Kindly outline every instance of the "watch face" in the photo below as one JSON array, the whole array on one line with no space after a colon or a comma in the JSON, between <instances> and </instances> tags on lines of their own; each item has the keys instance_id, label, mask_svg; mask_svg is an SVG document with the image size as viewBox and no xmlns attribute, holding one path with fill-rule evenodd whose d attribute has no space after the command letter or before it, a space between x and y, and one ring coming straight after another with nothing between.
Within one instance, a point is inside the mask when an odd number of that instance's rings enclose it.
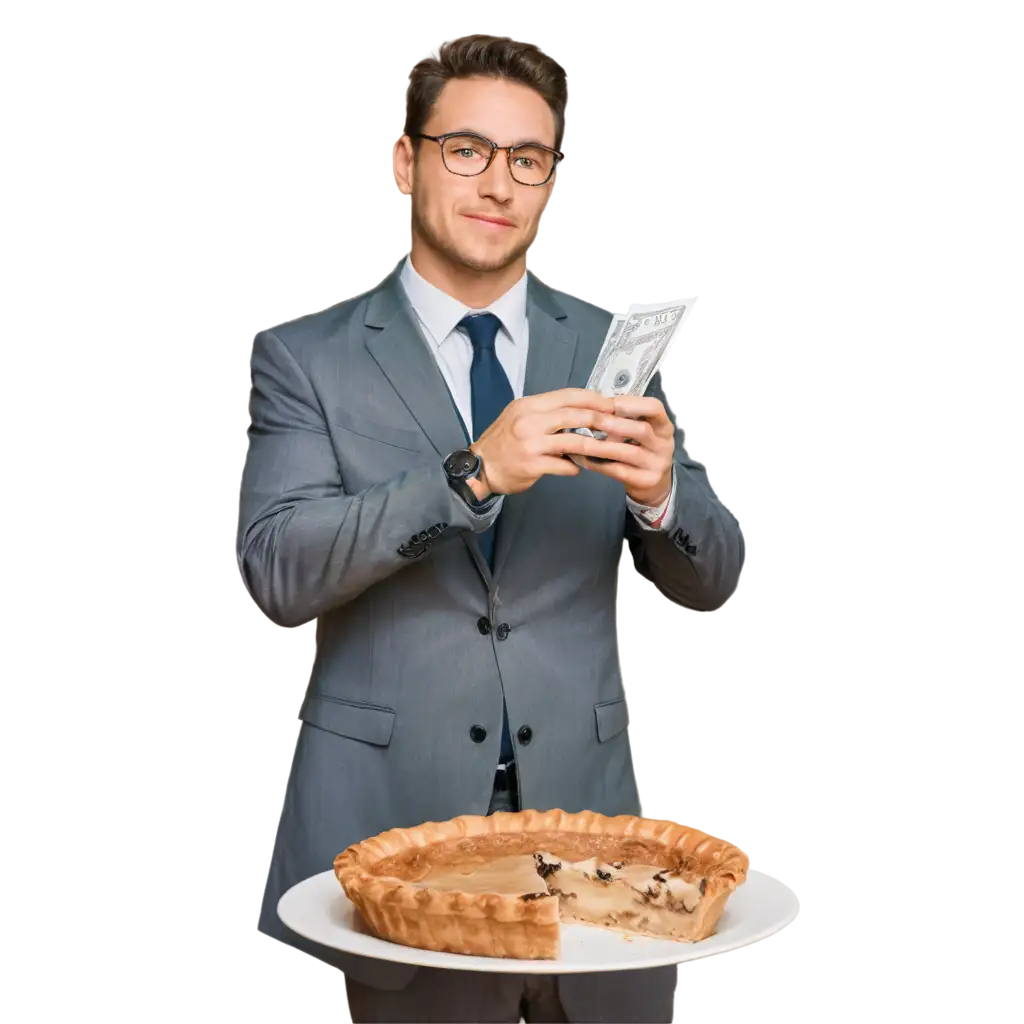
<instances>
[{"instance_id":1,"label":"watch face","mask_svg":"<svg viewBox=\"0 0 1024 1024\"><path fill-rule=\"evenodd\" d=\"M455 451L446 459L445 470L451 476L457 478L463 478L473 471L478 465L479 457L469 449Z\"/></svg>"}]
</instances>

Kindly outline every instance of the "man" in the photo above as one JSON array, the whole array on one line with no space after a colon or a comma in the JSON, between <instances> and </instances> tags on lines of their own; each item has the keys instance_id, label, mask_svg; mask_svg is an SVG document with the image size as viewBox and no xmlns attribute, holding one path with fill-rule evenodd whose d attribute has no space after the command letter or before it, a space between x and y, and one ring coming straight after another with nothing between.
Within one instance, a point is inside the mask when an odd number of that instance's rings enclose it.
<instances>
[{"instance_id":1,"label":"man","mask_svg":"<svg viewBox=\"0 0 1024 1024\"><path fill-rule=\"evenodd\" d=\"M616 574L624 537L638 570L674 603L698 610L717 609L736 587L745 549L737 522L714 494L702 466L689 458L655 375L647 395L611 399L583 390L612 314L549 288L526 270L526 255L554 186L567 101L564 70L534 46L474 35L449 43L410 73L405 131L394 147L394 179L412 203L412 251L381 284L361 296L259 333L253 345L250 444L242 483L237 555L246 588L272 622L293 627L317 618L317 647L258 928L343 970L354 1020L671 1020L676 968L588 975L530 976L427 969L343 954L292 934L276 916L276 901L290 886L327 868L344 847L390 828L525 807L640 814L615 637ZM561 431L578 425L607 432L605 441ZM569 454L611 460L575 465Z\"/></svg>"}]
</instances>

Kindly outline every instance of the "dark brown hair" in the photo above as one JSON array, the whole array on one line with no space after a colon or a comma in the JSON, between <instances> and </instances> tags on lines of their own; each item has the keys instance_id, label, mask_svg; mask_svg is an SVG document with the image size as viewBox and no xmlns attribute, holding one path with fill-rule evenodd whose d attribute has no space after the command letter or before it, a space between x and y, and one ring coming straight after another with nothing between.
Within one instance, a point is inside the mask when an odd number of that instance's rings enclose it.
<instances>
[{"instance_id":1,"label":"dark brown hair","mask_svg":"<svg viewBox=\"0 0 1024 1024\"><path fill-rule=\"evenodd\" d=\"M476 34L446 42L441 46L437 56L422 60L412 69L406 97L407 110L404 131L418 148L420 140L415 137L422 131L444 86L449 80L480 76L503 78L526 85L540 94L547 102L554 115L555 127L554 149L560 149L564 130L564 113L567 100L566 74L562 67L533 44L517 42L510 38Z\"/></svg>"}]
</instances>

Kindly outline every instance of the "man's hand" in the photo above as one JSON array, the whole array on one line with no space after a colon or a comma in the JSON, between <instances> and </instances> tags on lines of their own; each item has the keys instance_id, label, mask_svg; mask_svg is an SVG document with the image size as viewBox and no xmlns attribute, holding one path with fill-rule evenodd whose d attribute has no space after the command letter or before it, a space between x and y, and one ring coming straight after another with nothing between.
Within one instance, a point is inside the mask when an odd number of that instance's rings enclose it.
<instances>
[{"instance_id":1,"label":"man's hand","mask_svg":"<svg viewBox=\"0 0 1024 1024\"><path fill-rule=\"evenodd\" d=\"M629 497L640 504L657 507L665 501L671 491L674 448L674 429L662 402L657 398L625 395L612 399L615 415L599 418L597 428L609 434L606 440L594 443L603 446L600 451L591 450L584 453L614 460L606 463L595 463L588 459L588 468L622 482ZM628 437L632 443L625 443Z\"/></svg>"},{"instance_id":2,"label":"man's hand","mask_svg":"<svg viewBox=\"0 0 1024 1024\"><path fill-rule=\"evenodd\" d=\"M564 428L585 427L602 430L634 429L636 425L614 416L615 400L585 389L568 388L514 400L470 448L481 456L483 464L481 478L470 480L469 484L480 501L492 494L511 494L526 490L545 474L568 476L579 475L579 466L562 456L569 454L602 456L604 442L573 433L560 433Z\"/></svg>"}]
</instances>

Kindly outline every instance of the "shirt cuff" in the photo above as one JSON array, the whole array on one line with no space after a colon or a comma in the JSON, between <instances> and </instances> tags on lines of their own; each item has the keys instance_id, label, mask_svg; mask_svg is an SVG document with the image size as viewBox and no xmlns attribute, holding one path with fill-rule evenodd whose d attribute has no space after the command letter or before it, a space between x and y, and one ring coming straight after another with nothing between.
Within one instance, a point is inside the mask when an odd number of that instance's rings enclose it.
<instances>
[{"instance_id":1,"label":"shirt cuff","mask_svg":"<svg viewBox=\"0 0 1024 1024\"><path fill-rule=\"evenodd\" d=\"M663 531L668 529L672 522L675 505L677 482L675 469L673 464L672 475L672 482L668 496L660 506L647 506L634 501L627 495L626 498L627 506L642 527L649 531Z\"/></svg>"},{"instance_id":2,"label":"shirt cuff","mask_svg":"<svg viewBox=\"0 0 1024 1024\"><path fill-rule=\"evenodd\" d=\"M468 502L457 492L453 490L453 495L469 512L472 517L479 522L489 522L496 518L502 507L504 498L504 494L492 495L482 503L478 504Z\"/></svg>"}]
</instances>

